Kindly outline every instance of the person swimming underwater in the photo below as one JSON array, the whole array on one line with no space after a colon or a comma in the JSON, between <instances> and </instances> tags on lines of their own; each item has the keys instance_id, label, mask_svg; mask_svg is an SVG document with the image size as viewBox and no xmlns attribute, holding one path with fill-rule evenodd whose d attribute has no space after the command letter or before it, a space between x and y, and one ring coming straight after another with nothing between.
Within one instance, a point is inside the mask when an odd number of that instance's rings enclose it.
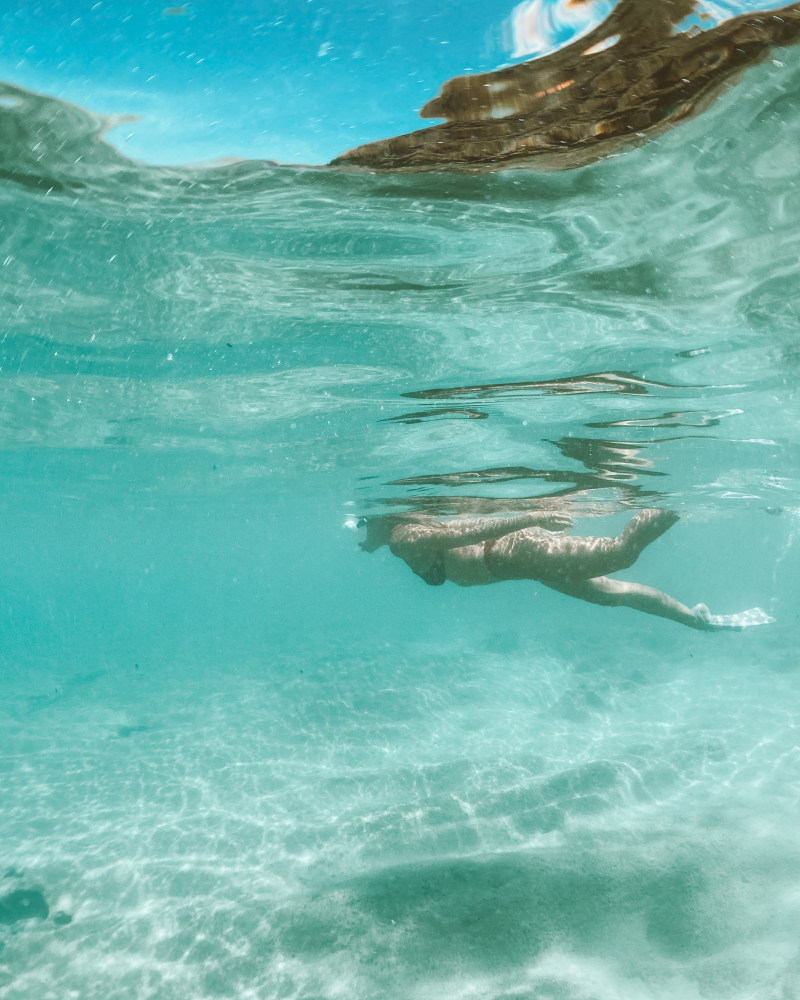
<instances>
[{"instance_id":1,"label":"person swimming underwater","mask_svg":"<svg viewBox=\"0 0 800 1000\"><path fill-rule=\"evenodd\" d=\"M643 550L679 520L679 516L669 510L645 509L636 514L617 537L580 537L567 535L573 519L564 513L535 511L507 517L467 518L440 521L421 514L387 515L360 519L358 525L366 527L366 538L360 548L371 553L385 545L429 585L437 586L449 581L461 586L484 585L513 580L533 580L567 595L598 605L627 607L701 630L739 630L745 627L775 621L758 607L735 615L712 615L703 603L690 608L653 587L611 578L607 575L632 566Z\"/></svg>"}]
</instances>

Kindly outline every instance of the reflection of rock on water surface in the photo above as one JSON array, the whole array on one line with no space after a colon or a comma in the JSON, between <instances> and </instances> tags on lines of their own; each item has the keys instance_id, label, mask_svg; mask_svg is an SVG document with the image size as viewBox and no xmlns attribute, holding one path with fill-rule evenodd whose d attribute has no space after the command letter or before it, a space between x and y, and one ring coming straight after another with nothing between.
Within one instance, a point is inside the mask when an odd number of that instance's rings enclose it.
<instances>
[{"instance_id":1,"label":"reflection of rock on water surface","mask_svg":"<svg viewBox=\"0 0 800 1000\"><path fill-rule=\"evenodd\" d=\"M337 157L331 165L379 170L426 170L447 167L480 170L527 164L549 169L574 167L636 144L704 110L739 71L768 57L772 46L794 44L800 35L800 3L736 17L706 31L675 32L675 27L696 9L696 0L659 0L658 4L637 0L621 0L606 20L591 32L552 54L490 73L456 77L445 83L439 95L422 108L422 118L445 118L445 123L358 147Z\"/></svg>"}]
</instances>

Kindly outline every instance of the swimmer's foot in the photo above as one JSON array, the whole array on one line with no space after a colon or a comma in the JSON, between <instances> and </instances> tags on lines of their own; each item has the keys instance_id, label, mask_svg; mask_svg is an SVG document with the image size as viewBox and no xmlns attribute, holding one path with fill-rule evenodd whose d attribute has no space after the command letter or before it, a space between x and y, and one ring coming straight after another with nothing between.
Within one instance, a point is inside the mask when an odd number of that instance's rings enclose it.
<instances>
[{"instance_id":1,"label":"swimmer's foot","mask_svg":"<svg viewBox=\"0 0 800 1000\"><path fill-rule=\"evenodd\" d=\"M698 604L692 610L697 622L696 628L708 631L733 630L739 631L751 626L773 623L775 619L760 608L753 608L737 614L725 615L712 615L706 605Z\"/></svg>"},{"instance_id":2,"label":"swimmer's foot","mask_svg":"<svg viewBox=\"0 0 800 1000\"><path fill-rule=\"evenodd\" d=\"M645 509L636 514L624 529L621 537L631 544L635 544L639 552L663 534L680 519L679 515L672 511L656 509Z\"/></svg>"}]
</instances>

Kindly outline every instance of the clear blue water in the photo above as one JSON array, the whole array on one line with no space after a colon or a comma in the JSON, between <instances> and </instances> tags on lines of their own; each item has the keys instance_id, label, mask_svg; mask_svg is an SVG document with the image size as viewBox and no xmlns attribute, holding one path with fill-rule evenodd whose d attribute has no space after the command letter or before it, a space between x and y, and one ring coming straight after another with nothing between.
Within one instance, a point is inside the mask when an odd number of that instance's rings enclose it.
<instances>
[{"instance_id":1,"label":"clear blue water","mask_svg":"<svg viewBox=\"0 0 800 1000\"><path fill-rule=\"evenodd\" d=\"M753 70L707 114L637 151L564 174L354 176L249 163L203 171L134 165L97 139L97 122L79 109L8 89L0 97L3 155L0 206L3 557L0 561L0 893L41 892L49 917L0 921L0 996L5 1000L171 998L487 998L509 1000L785 1000L800 996L798 565L800 458L798 318L797 52ZM584 533L616 532L637 506L677 509L682 520L643 555L629 576L723 613L761 604L777 622L738 634L703 634L626 610L587 606L528 582L482 588L428 587L385 551L366 556L343 525L349 517L417 506L453 512L563 495ZM551 380L579 377L573 393L555 392ZM626 382L584 377L624 371Z\"/></svg>"}]
</instances>

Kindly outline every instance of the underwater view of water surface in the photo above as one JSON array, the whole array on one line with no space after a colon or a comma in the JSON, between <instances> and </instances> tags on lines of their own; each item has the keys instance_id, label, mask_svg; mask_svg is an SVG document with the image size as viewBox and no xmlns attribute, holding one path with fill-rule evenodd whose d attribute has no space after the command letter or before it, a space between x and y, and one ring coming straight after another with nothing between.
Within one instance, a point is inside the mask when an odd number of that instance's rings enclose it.
<instances>
[{"instance_id":1,"label":"underwater view of water surface","mask_svg":"<svg viewBox=\"0 0 800 1000\"><path fill-rule=\"evenodd\" d=\"M0 998L211 1000L215 998L570 1000L789 1000L800 997L800 368L800 158L797 145L800 54L792 49L752 70L709 111L641 148L566 172L380 174L329 171L246 161L202 169L149 166L128 160L100 138L97 120L76 106L7 85L3 90L0 195L2 554L0 576ZM473 587L429 586L387 548L364 552L358 519L405 514L445 521L557 511L574 519L573 535L615 535L641 509L673 510L680 519L618 577L655 587L687 605L726 615L759 606L775 622L739 631L706 632L629 608L590 604L527 579Z\"/></svg>"}]
</instances>

